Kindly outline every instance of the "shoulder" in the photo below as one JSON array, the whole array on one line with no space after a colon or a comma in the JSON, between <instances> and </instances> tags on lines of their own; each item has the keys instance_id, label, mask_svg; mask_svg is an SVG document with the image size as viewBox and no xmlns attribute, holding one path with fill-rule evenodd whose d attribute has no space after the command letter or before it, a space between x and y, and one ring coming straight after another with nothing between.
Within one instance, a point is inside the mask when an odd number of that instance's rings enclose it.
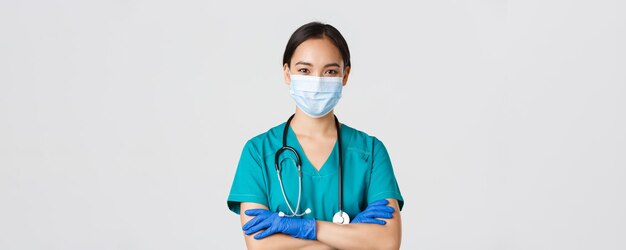
<instances>
[{"instance_id":1,"label":"shoulder","mask_svg":"<svg viewBox=\"0 0 626 250\"><path fill-rule=\"evenodd\" d=\"M363 153L372 154L380 149L384 149L385 147L383 143L379 137L364 131L355 128L351 126L346 124L341 125L346 127L341 130L346 132L346 136L341 136L348 141L347 148L349 150L355 150L363 152Z\"/></svg>"},{"instance_id":2,"label":"shoulder","mask_svg":"<svg viewBox=\"0 0 626 250\"><path fill-rule=\"evenodd\" d=\"M282 140L283 130L286 123L287 122L283 122L270 128L249 138L246 142L244 148L245 149L253 151L257 153L261 156L265 155L265 151L274 149L281 146Z\"/></svg>"}]
</instances>

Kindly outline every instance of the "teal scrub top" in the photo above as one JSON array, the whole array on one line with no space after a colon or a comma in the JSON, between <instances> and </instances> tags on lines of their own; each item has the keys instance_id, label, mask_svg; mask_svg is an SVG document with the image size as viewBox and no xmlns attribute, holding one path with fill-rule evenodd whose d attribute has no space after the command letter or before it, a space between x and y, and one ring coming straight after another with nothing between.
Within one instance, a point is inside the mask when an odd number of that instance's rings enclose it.
<instances>
[{"instance_id":1,"label":"teal scrub top","mask_svg":"<svg viewBox=\"0 0 626 250\"><path fill-rule=\"evenodd\" d=\"M389 155L383 143L377 138L342 123L340 127L342 140L343 166L343 210L352 218L365 209L369 203L380 199L393 198L398 200L401 211L404 203L396 180ZM284 122L248 140L243 148L227 201L228 208L236 214L240 214L240 202L252 202L264 205L271 211L276 212L281 211L288 215L292 214L283 197L274 163L275 153L282 145L283 130L286 122ZM332 221L333 215L339 210L338 201L338 145L336 141L333 150L319 171L309 162L293 130L288 127L287 144L295 149L300 156L302 165L302 192L299 213L303 213L308 207L312 211L301 218L314 218L318 220ZM279 158L281 165L282 179L286 195L293 209L296 210L298 195L298 176L294 154L286 149Z\"/></svg>"}]
</instances>

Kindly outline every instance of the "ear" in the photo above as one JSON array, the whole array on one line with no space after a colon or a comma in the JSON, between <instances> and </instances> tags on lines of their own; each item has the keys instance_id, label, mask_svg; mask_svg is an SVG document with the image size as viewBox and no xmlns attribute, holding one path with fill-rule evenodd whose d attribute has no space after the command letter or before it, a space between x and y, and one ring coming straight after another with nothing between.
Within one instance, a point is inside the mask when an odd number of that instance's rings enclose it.
<instances>
[{"instance_id":1,"label":"ear","mask_svg":"<svg viewBox=\"0 0 626 250\"><path fill-rule=\"evenodd\" d=\"M344 87L347 83L348 78L350 71L351 67L350 66L346 66L348 67L345 67L345 73L343 77L343 85Z\"/></svg>"},{"instance_id":2,"label":"ear","mask_svg":"<svg viewBox=\"0 0 626 250\"><path fill-rule=\"evenodd\" d=\"M287 63L285 63L283 67L284 81L285 84L288 85L289 85L291 81L290 82L290 77L288 73L289 71L289 67Z\"/></svg>"}]
</instances>

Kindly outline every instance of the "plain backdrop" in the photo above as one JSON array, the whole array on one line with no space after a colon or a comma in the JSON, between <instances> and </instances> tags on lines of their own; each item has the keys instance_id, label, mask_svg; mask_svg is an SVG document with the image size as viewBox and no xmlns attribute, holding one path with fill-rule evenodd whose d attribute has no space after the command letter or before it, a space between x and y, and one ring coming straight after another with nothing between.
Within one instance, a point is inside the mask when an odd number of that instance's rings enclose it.
<instances>
[{"instance_id":1,"label":"plain backdrop","mask_svg":"<svg viewBox=\"0 0 626 250\"><path fill-rule=\"evenodd\" d=\"M626 57L626 1L501 1L497 0L377 1L152 1L0 0L0 249L245 249L238 216L227 209L226 200L244 141L285 121L295 108L282 77L282 54L288 38L297 27L311 21L328 22L340 30L349 43L353 68L342 98L335 111L341 121L382 140L388 148L405 203L402 213L403 231L402 249L533 249L626 249Z\"/></svg>"}]
</instances>

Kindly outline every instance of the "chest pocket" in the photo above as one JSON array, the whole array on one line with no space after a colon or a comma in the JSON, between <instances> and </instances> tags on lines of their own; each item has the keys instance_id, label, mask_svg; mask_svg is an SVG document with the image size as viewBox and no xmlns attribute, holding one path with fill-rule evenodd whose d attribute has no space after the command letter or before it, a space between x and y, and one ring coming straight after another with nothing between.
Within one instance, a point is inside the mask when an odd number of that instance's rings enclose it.
<instances>
[{"instance_id":1,"label":"chest pocket","mask_svg":"<svg viewBox=\"0 0 626 250\"><path fill-rule=\"evenodd\" d=\"M350 216L352 218L367 207L367 192L369 188L372 165L371 153L355 147L348 147L344 156L344 174L343 178L344 182L343 184L344 200L344 209Z\"/></svg>"}]
</instances>

